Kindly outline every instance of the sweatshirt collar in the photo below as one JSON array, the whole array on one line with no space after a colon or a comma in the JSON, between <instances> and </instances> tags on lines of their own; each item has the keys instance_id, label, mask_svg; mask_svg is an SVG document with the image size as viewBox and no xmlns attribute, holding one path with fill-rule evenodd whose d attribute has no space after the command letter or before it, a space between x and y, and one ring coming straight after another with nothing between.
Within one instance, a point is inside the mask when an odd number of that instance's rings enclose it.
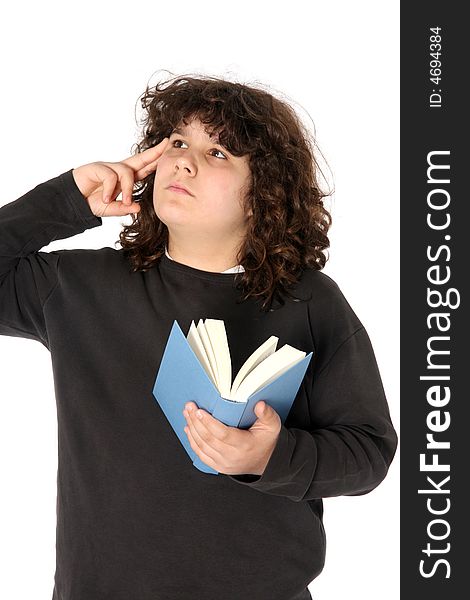
<instances>
[{"instance_id":1,"label":"sweatshirt collar","mask_svg":"<svg viewBox=\"0 0 470 600\"><path fill-rule=\"evenodd\" d=\"M243 266L242 265L238 265L233 267L232 267L222 272L223 273L231 273L244 272L245 270ZM167 257L171 260L175 260L169 255L166 244L165 246L165 253Z\"/></svg>"}]
</instances>

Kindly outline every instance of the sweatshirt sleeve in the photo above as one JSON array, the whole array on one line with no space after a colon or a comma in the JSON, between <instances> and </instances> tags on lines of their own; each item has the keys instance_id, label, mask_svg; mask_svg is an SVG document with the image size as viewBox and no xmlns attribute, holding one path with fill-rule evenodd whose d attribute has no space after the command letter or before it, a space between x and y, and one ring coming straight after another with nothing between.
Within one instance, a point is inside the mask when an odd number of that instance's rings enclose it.
<instances>
[{"instance_id":1,"label":"sweatshirt sleeve","mask_svg":"<svg viewBox=\"0 0 470 600\"><path fill-rule=\"evenodd\" d=\"M332 337L346 327L353 329L329 351L327 342L318 342L321 366L318 372L314 370L308 398L310 415L313 427L306 429L282 425L276 446L262 475L229 475L232 479L265 493L286 497L296 502L343 495L361 495L372 491L385 478L397 448L397 436L390 417L389 410L376 360L368 334L343 297L342 302L345 312L343 318L336 314L329 328Z\"/></svg>"},{"instance_id":2,"label":"sweatshirt sleeve","mask_svg":"<svg viewBox=\"0 0 470 600\"><path fill-rule=\"evenodd\" d=\"M58 281L58 268L61 251L41 252L39 250L54 240L67 238L102 224L102 219L93 214L86 199L76 184L71 169L37 186L16 200L0 207L0 335L28 338L39 341L48 348L48 341L43 307Z\"/></svg>"}]
</instances>

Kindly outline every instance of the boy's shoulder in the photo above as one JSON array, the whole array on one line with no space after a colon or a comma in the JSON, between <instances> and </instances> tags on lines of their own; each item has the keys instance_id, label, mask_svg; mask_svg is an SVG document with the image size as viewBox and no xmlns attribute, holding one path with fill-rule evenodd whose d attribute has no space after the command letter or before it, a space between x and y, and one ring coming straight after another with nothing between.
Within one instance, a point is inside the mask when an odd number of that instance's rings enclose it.
<instances>
[{"instance_id":1,"label":"boy's shoulder","mask_svg":"<svg viewBox=\"0 0 470 600\"><path fill-rule=\"evenodd\" d=\"M320 270L310 269L304 269L302 277L297 288L297 295L307 301L308 305L308 311L312 322L334 322L339 329L344 328L345 330L352 331L362 326L360 320L336 281L330 276Z\"/></svg>"},{"instance_id":2,"label":"boy's shoulder","mask_svg":"<svg viewBox=\"0 0 470 600\"><path fill-rule=\"evenodd\" d=\"M330 276L321 270L309 267L304 269L296 287L297 290L303 293L311 293L313 299L319 299L326 298L330 300L344 298L343 294L337 282Z\"/></svg>"},{"instance_id":3,"label":"boy's shoulder","mask_svg":"<svg viewBox=\"0 0 470 600\"><path fill-rule=\"evenodd\" d=\"M74 261L87 263L97 261L119 262L123 257L123 250L105 246L107 247L95 248L81 248L61 249L54 252L60 256L62 260Z\"/></svg>"},{"instance_id":4,"label":"boy's shoulder","mask_svg":"<svg viewBox=\"0 0 470 600\"><path fill-rule=\"evenodd\" d=\"M110 247L103 247L95 249L89 248L62 249L55 252L60 257L59 266L59 270L65 271L70 271L75 273L82 272L86 275L90 276L94 274L98 276L103 272L110 273L114 270L122 273L123 270L131 271L130 261L126 257L122 248L117 249Z\"/></svg>"}]
</instances>

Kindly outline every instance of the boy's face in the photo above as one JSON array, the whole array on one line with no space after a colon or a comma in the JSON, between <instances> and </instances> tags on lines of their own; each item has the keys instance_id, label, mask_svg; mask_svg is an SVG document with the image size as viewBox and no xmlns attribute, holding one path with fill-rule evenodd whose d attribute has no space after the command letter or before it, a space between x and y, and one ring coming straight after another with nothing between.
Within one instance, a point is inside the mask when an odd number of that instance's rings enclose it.
<instances>
[{"instance_id":1,"label":"boy's face","mask_svg":"<svg viewBox=\"0 0 470 600\"><path fill-rule=\"evenodd\" d=\"M190 236L194 239L204 239L220 244L225 241L231 243L244 237L248 221L252 213L245 215L242 207L243 187L248 185L251 175L247 157L234 157L204 131L204 126L196 119L186 125L182 124L170 136L164 152L158 161L155 177L153 195L153 203L155 211L160 220L167 225L170 232ZM182 193L169 186L174 183L184 186L190 193Z\"/></svg>"}]
</instances>

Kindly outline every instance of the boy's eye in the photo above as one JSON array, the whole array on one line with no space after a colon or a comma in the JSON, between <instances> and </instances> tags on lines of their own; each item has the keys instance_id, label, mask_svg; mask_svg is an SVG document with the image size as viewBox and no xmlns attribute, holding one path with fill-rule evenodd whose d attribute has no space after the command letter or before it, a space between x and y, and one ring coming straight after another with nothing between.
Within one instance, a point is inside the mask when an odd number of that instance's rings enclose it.
<instances>
[{"instance_id":1,"label":"boy's eye","mask_svg":"<svg viewBox=\"0 0 470 600\"><path fill-rule=\"evenodd\" d=\"M211 151L219 154L221 155L216 157L225 159L227 158L222 151L219 150L215 148L212 150ZM185 142L179 139L176 139L172 141L173 145L174 146L180 148L178 147L182 147L178 143L185 144ZM177 144L179 145L175 146L175 144Z\"/></svg>"},{"instance_id":2,"label":"boy's eye","mask_svg":"<svg viewBox=\"0 0 470 600\"><path fill-rule=\"evenodd\" d=\"M219 153L222 157L222 158L226 159L226 157L220 150L216 149L214 149L214 152Z\"/></svg>"}]
</instances>

